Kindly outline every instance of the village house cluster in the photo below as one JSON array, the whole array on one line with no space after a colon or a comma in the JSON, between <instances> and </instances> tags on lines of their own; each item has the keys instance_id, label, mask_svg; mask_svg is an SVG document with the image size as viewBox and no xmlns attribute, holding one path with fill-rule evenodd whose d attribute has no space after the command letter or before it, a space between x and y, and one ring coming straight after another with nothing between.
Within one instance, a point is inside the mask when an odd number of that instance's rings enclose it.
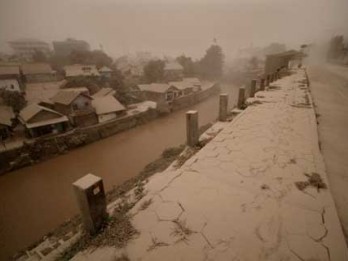
<instances>
[{"instance_id":1,"label":"village house cluster","mask_svg":"<svg viewBox=\"0 0 348 261\"><path fill-rule=\"evenodd\" d=\"M89 88L66 85L70 81L82 78L88 80L110 79L114 73L112 69L106 66L98 67L93 64L75 64L63 66L63 74L55 72L49 63L36 63L29 60L37 50L47 53L49 49L45 42L34 40L21 40L16 42L9 42L16 54L24 59L20 62L14 63L0 62L0 91L14 92L19 93L24 97L27 103L25 107L18 112L14 112L11 107L7 106L0 99L0 136L2 141L11 138L14 132L14 126L16 135L28 138L35 138L51 134L58 134L76 128L81 128L119 119L121 117L134 114L134 106L125 106L116 99L116 90L105 86L92 93ZM197 78L184 78L183 67L175 61L167 61L164 68L165 83L138 84L131 92L142 101L151 101L157 104L164 103L168 106L175 100L201 91L205 85ZM85 42L71 39L65 41L53 43L54 51L65 56L73 50L89 50L89 45ZM123 69L129 68L127 74L137 77L143 72L137 69L133 75L132 71L135 67L120 63Z\"/></svg>"}]
</instances>

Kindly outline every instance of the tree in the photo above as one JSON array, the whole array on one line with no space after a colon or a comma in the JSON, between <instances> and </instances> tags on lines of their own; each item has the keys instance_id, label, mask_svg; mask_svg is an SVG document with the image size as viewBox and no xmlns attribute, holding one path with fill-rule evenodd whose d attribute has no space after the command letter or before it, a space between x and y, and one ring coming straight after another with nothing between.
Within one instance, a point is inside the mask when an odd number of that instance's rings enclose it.
<instances>
[{"instance_id":1,"label":"tree","mask_svg":"<svg viewBox=\"0 0 348 261\"><path fill-rule=\"evenodd\" d=\"M183 72L186 77L194 76L195 72L195 65L191 58L192 57L187 57L184 55L182 55L176 58L177 62L183 66L184 70Z\"/></svg>"},{"instance_id":2,"label":"tree","mask_svg":"<svg viewBox=\"0 0 348 261\"><path fill-rule=\"evenodd\" d=\"M220 78L222 76L223 72L224 56L221 47L215 44L208 48L204 57L200 60L199 65L199 70L202 77L211 80L216 80Z\"/></svg>"},{"instance_id":3,"label":"tree","mask_svg":"<svg viewBox=\"0 0 348 261\"><path fill-rule=\"evenodd\" d=\"M329 48L327 56L328 59L338 59L341 55L343 53L344 47L344 39L342 35L337 35L330 40Z\"/></svg>"},{"instance_id":4,"label":"tree","mask_svg":"<svg viewBox=\"0 0 348 261\"><path fill-rule=\"evenodd\" d=\"M43 52L39 50L35 50L35 51L32 58L34 62L43 63L48 61L46 60L48 60L46 56Z\"/></svg>"},{"instance_id":5,"label":"tree","mask_svg":"<svg viewBox=\"0 0 348 261\"><path fill-rule=\"evenodd\" d=\"M81 76L75 78L67 80L67 82L64 86L64 88L65 88L86 87L89 91L91 95L92 95L98 91L99 91L100 88L98 87L102 84L100 82L94 79Z\"/></svg>"},{"instance_id":6,"label":"tree","mask_svg":"<svg viewBox=\"0 0 348 261\"><path fill-rule=\"evenodd\" d=\"M99 68L103 66L107 66L109 67L111 66L113 61L111 57L110 57L102 51L101 50L85 51L75 50L70 53L69 58L69 62L72 64L93 64L97 66Z\"/></svg>"},{"instance_id":7,"label":"tree","mask_svg":"<svg viewBox=\"0 0 348 261\"><path fill-rule=\"evenodd\" d=\"M255 56L253 56L249 61L250 68L253 69L257 69L259 64L259 61L257 57Z\"/></svg>"},{"instance_id":8,"label":"tree","mask_svg":"<svg viewBox=\"0 0 348 261\"><path fill-rule=\"evenodd\" d=\"M286 51L286 46L285 44L277 43L271 43L270 45L266 46L263 50L264 55L268 55L284 52Z\"/></svg>"},{"instance_id":9,"label":"tree","mask_svg":"<svg viewBox=\"0 0 348 261\"><path fill-rule=\"evenodd\" d=\"M148 83L159 82L163 80L164 74L164 66L165 64L163 60L150 60L144 67L144 77L146 82Z\"/></svg>"},{"instance_id":10,"label":"tree","mask_svg":"<svg viewBox=\"0 0 348 261\"><path fill-rule=\"evenodd\" d=\"M1 91L0 95L3 100L5 105L12 107L13 111L17 113L23 109L26 106L27 102L22 94L16 91L12 91L5 90Z\"/></svg>"}]
</instances>

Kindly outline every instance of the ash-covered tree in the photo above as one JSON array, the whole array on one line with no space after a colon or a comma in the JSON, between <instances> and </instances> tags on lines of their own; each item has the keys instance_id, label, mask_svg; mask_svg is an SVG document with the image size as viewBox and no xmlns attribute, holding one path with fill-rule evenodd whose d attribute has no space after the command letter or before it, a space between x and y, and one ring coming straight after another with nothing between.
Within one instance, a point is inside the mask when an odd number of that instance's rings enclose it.
<instances>
[{"instance_id":1,"label":"ash-covered tree","mask_svg":"<svg viewBox=\"0 0 348 261\"><path fill-rule=\"evenodd\" d=\"M254 56L250 58L249 63L249 67L252 69L257 69L259 64L259 58L258 60L257 56Z\"/></svg>"},{"instance_id":2,"label":"ash-covered tree","mask_svg":"<svg viewBox=\"0 0 348 261\"><path fill-rule=\"evenodd\" d=\"M194 62L193 62L191 57L188 57L184 55L182 55L176 58L176 59L179 64L183 66L184 69L183 72L186 77L190 77L195 75L195 66Z\"/></svg>"},{"instance_id":3,"label":"ash-covered tree","mask_svg":"<svg viewBox=\"0 0 348 261\"><path fill-rule=\"evenodd\" d=\"M344 48L344 39L343 35L339 35L335 36L330 40L329 47L327 55L328 60L329 59L337 59L342 55Z\"/></svg>"},{"instance_id":4,"label":"ash-covered tree","mask_svg":"<svg viewBox=\"0 0 348 261\"><path fill-rule=\"evenodd\" d=\"M199 70L201 77L210 80L215 80L220 79L223 73L224 55L223 56L222 48L218 45L214 44L208 48L205 55L199 62Z\"/></svg>"},{"instance_id":5,"label":"ash-covered tree","mask_svg":"<svg viewBox=\"0 0 348 261\"><path fill-rule=\"evenodd\" d=\"M47 62L48 60L48 59L45 54L41 51L39 50L35 50L34 54L33 54L32 58L34 62L43 63Z\"/></svg>"},{"instance_id":6,"label":"ash-covered tree","mask_svg":"<svg viewBox=\"0 0 348 261\"><path fill-rule=\"evenodd\" d=\"M150 60L144 67L144 78L145 82L150 83L159 82L163 80L164 74L164 68L165 64L163 60Z\"/></svg>"},{"instance_id":7,"label":"ash-covered tree","mask_svg":"<svg viewBox=\"0 0 348 261\"><path fill-rule=\"evenodd\" d=\"M286 46L285 44L277 43L272 43L270 44L263 49L263 54L266 55L276 54L278 53L285 52L286 50Z\"/></svg>"},{"instance_id":8,"label":"ash-covered tree","mask_svg":"<svg viewBox=\"0 0 348 261\"><path fill-rule=\"evenodd\" d=\"M84 51L75 50L70 53L69 58L69 62L72 64L93 64L97 66L99 68L103 66L107 66L109 67L111 66L113 62L112 58L102 51L101 50L85 51Z\"/></svg>"},{"instance_id":9,"label":"ash-covered tree","mask_svg":"<svg viewBox=\"0 0 348 261\"><path fill-rule=\"evenodd\" d=\"M5 105L12 107L13 111L17 113L19 112L26 106L27 102L24 96L20 93L16 91L13 91L1 90L0 95L1 99L2 98Z\"/></svg>"}]
</instances>

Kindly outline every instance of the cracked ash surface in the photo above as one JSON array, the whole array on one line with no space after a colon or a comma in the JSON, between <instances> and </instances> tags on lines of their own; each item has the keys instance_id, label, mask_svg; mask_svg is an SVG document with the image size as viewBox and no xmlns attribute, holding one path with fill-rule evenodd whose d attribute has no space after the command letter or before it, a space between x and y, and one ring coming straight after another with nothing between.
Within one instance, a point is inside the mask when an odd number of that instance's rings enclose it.
<instances>
[{"instance_id":1,"label":"cracked ash surface","mask_svg":"<svg viewBox=\"0 0 348 261\"><path fill-rule=\"evenodd\" d=\"M348 260L347 250L329 188L320 190L310 185L300 191L294 183L306 179L305 173L317 173L325 184L328 184L325 169L319 148L315 115L308 89L303 83L306 78L304 70L298 70L292 75L272 83L273 88L257 93L255 98L248 100L254 105L249 107L230 123L208 144L177 170L167 171L156 175L144 186L148 194L130 211L134 214L132 222L140 234L123 249L105 248L79 253L73 260L114 260L125 254L130 260L330 260ZM151 199L151 203L145 209L140 206Z\"/></svg>"}]
</instances>

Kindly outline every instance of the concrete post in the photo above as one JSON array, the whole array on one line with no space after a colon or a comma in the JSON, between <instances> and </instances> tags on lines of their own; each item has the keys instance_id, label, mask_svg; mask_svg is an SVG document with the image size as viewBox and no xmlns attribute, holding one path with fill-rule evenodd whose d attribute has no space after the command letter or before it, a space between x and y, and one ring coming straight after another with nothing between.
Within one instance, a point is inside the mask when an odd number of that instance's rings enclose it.
<instances>
[{"instance_id":1,"label":"concrete post","mask_svg":"<svg viewBox=\"0 0 348 261\"><path fill-rule=\"evenodd\" d=\"M219 105L219 120L222 121L226 121L227 117L228 105L228 94L224 93L225 94L220 94Z\"/></svg>"},{"instance_id":2,"label":"concrete post","mask_svg":"<svg viewBox=\"0 0 348 261\"><path fill-rule=\"evenodd\" d=\"M198 111L191 110L191 111L186 112L186 127L187 141L187 145L192 147L198 144L199 140L199 136L198 119Z\"/></svg>"},{"instance_id":3,"label":"concrete post","mask_svg":"<svg viewBox=\"0 0 348 261\"><path fill-rule=\"evenodd\" d=\"M106 199L104 189L103 182L101 178L92 174L88 174L73 183L73 186L78 205L80 210L82 219L86 230L92 235L98 232L107 216L106 207Z\"/></svg>"},{"instance_id":4,"label":"concrete post","mask_svg":"<svg viewBox=\"0 0 348 261\"><path fill-rule=\"evenodd\" d=\"M265 80L266 79L262 78L260 80L260 89L261 91L265 90Z\"/></svg>"},{"instance_id":5,"label":"concrete post","mask_svg":"<svg viewBox=\"0 0 348 261\"><path fill-rule=\"evenodd\" d=\"M254 97L256 92L256 85L257 81L254 79L252 80L251 81L250 89L250 93L249 97Z\"/></svg>"},{"instance_id":6,"label":"concrete post","mask_svg":"<svg viewBox=\"0 0 348 261\"><path fill-rule=\"evenodd\" d=\"M239 109L242 109L243 103L244 105L245 93L245 89L246 88L242 87L240 88L239 89L238 100L237 105Z\"/></svg>"},{"instance_id":7,"label":"concrete post","mask_svg":"<svg viewBox=\"0 0 348 261\"><path fill-rule=\"evenodd\" d=\"M269 86L270 82L270 76L269 73L266 77L266 82L265 86Z\"/></svg>"}]
</instances>

